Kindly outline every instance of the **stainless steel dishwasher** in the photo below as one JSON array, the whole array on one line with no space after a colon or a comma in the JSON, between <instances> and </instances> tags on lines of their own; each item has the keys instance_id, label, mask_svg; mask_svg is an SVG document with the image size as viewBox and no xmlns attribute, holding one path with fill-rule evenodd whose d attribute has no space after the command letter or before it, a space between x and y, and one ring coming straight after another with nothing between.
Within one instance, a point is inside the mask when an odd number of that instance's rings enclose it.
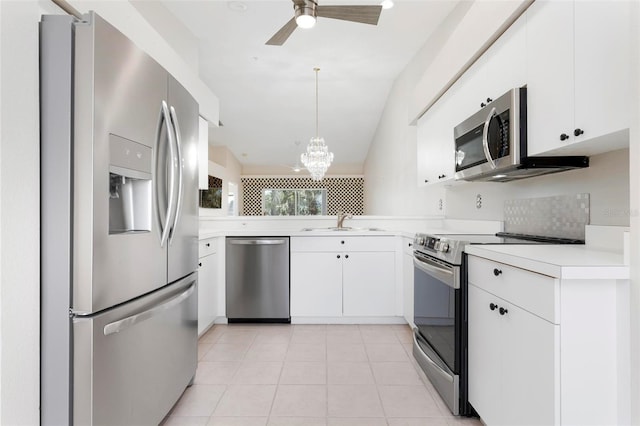
<instances>
[{"instance_id":1,"label":"stainless steel dishwasher","mask_svg":"<svg viewBox=\"0 0 640 426\"><path fill-rule=\"evenodd\" d=\"M290 322L290 300L289 237L226 237L226 313L229 322Z\"/></svg>"}]
</instances>

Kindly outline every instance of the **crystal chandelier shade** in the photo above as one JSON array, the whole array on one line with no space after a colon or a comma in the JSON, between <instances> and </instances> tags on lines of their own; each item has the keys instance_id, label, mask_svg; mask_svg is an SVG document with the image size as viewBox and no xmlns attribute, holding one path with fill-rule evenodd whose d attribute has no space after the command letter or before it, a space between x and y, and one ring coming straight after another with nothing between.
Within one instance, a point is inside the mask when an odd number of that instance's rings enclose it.
<instances>
[{"instance_id":1,"label":"crystal chandelier shade","mask_svg":"<svg viewBox=\"0 0 640 426\"><path fill-rule=\"evenodd\" d=\"M311 174L312 180L319 181L323 179L325 173L332 162L334 157L333 153L328 151L328 148L325 144L324 139L319 136L318 127L318 74L319 68L314 68L316 75L316 136L311 139L307 148L306 153L301 154L301 161Z\"/></svg>"},{"instance_id":2,"label":"crystal chandelier shade","mask_svg":"<svg viewBox=\"0 0 640 426\"><path fill-rule=\"evenodd\" d=\"M309 143L306 153L301 154L301 161L311 174L312 180L317 181L322 180L325 173L333 160L334 154L328 151L328 147L326 146L323 138L319 137L312 137Z\"/></svg>"}]
</instances>

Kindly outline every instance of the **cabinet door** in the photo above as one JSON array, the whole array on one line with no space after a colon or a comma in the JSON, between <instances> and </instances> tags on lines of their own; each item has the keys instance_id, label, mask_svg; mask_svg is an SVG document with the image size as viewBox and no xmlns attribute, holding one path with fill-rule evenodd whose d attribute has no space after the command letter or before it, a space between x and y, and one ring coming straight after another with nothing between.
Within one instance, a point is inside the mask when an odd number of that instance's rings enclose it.
<instances>
[{"instance_id":1,"label":"cabinet door","mask_svg":"<svg viewBox=\"0 0 640 426\"><path fill-rule=\"evenodd\" d=\"M342 316L342 255L338 253L316 252L291 252L291 293L290 306L291 316Z\"/></svg>"},{"instance_id":2,"label":"cabinet door","mask_svg":"<svg viewBox=\"0 0 640 426\"><path fill-rule=\"evenodd\" d=\"M343 265L343 314L347 316L393 316L395 312L395 254L391 252L350 252L345 254Z\"/></svg>"},{"instance_id":3,"label":"cabinet door","mask_svg":"<svg viewBox=\"0 0 640 426\"><path fill-rule=\"evenodd\" d=\"M584 131L576 140L590 139L629 127L630 123L631 87L630 75L631 65L630 47L631 33L630 28L631 2L625 1L606 2L602 1L576 1L575 6L575 127Z\"/></svg>"},{"instance_id":4,"label":"cabinet door","mask_svg":"<svg viewBox=\"0 0 640 426\"><path fill-rule=\"evenodd\" d=\"M573 130L574 91L573 2L567 1L554 2L550 1L535 1L526 12L526 25L527 49L526 53L527 87L528 155L536 155L574 143ZM561 133L567 135L568 139L560 140Z\"/></svg>"},{"instance_id":5,"label":"cabinet door","mask_svg":"<svg viewBox=\"0 0 640 426\"><path fill-rule=\"evenodd\" d=\"M486 91L486 96L495 99L510 90L516 87L521 87L526 84L526 23L524 19L517 19L509 28L491 47L485 54L486 58L486 63L483 70L485 75L486 81L484 87Z\"/></svg>"},{"instance_id":6,"label":"cabinet door","mask_svg":"<svg viewBox=\"0 0 640 426\"><path fill-rule=\"evenodd\" d=\"M418 185L423 186L446 182L454 177L454 148L453 129L456 117L456 110L450 100L453 91L449 90L419 121L417 130L418 178Z\"/></svg>"},{"instance_id":7,"label":"cabinet door","mask_svg":"<svg viewBox=\"0 0 640 426\"><path fill-rule=\"evenodd\" d=\"M490 305L499 303L500 299L473 285L468 285L468 367L469 371L468 388L468 395L469 401L480 415L484 423L488 425L496 425L501 423L503 407L501 395L501 377L502 341L500 316L497 309L491 310ZM529 411L524 411L520 415L526 415Z\"/></svg>"},{"instance_id":8,"label":"cabinet door","mask_svg":"<svg viewBox=\"0 0 640 426\"><path fill-rule=\"evenodd\" d=\"M441 105L439 102L432 106L430 110L418 121L417 128L417 186L423 186L433 184L436 180L437 172L435 166L436 162L434 161L435 155L432 150L435 145L434 141L437 131L437 111Z\"/></svg>"},{"instance_id":9,"label":"cabinet door","mask_svg":"<svg viewBox=\"0 0 640 426\"><path fill-rule=\"evenodd\" d=\"M215 253L199 258L198 281L198 335L201 335L215 320L217 316L218 296L217 267L219 254Z\"/></svg>"},{"instance_id":10,"label":"cabinet door","mask_svg":"<svg viewBox=\"0 0 640 426\"><path fill-rule=\"evenodd\" d=\"M502 401L501 405L502 425L548 425L559 424L560 415L559 394L559 326L542 319L518 307L501 301L500 307L507 310L503 315L497 314L501 327L502 340L498 346L501 353Z\"/></svg>"}]
</instances>

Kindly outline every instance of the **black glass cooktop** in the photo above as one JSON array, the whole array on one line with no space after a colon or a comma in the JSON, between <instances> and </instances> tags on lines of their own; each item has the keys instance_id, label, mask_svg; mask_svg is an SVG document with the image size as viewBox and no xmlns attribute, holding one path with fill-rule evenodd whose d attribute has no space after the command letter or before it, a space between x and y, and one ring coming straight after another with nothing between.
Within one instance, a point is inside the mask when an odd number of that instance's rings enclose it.
<instances>
[{"instance_id":1,"label":"black glass cooktop","mask_svg":"<svg viewBox=\"0 0 640 426\"><path fill-rule=\"evenodd\" d=\"M585 240L550 237L529 235L525 234L516 234L500 232L494 235L480 234L443 234L437 235L441 238L446 238L452 240L463 241L468 244L584 244Z\"/></svg>"}]
</instances>

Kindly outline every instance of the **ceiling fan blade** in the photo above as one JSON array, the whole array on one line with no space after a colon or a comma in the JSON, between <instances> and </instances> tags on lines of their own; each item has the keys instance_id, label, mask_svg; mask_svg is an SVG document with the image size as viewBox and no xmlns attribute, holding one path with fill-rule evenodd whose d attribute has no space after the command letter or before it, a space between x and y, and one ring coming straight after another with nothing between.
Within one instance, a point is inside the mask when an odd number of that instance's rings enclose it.
<instances>
[{"instance_id":1,"label":"ceiling fan blade","mask_svg":"<svg viewBox=\"0 0 640 426\"><path fill-rule=\"evenodd\" d=\"M317 16L321 17L344 20L349 21L374 25L377 25L383 7L379 5L354 5L350 6L347 5L343 6L317 6Z\"/></svg>"},{"instance_id":2,"label":"ceiling fan blade","mask_svg":"<svg viewBox=\"0 0 640 426\"><path fill-rule=\"evenodd\" d=\"M292 18L279 30L264 44L269 45L274 45L281 46L289 37L297 27L295 19L296 18Z\"/></svg>"}]
</instances>

